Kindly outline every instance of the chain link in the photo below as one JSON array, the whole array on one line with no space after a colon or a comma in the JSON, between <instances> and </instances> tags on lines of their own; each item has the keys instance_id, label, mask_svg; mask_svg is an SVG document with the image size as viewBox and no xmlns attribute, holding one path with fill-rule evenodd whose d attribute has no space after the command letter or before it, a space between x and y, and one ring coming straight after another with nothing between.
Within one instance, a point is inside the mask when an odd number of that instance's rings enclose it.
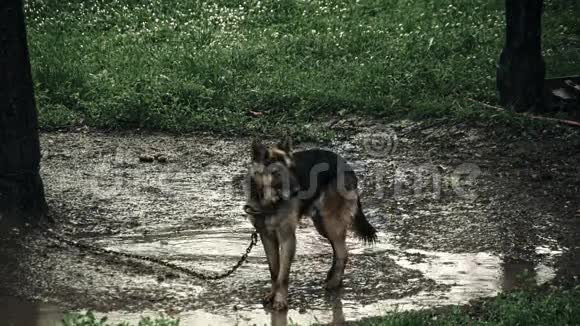
<instances>
[{"instance_id":1,"label":"chain link","mask_svg":"<svg viewBox=\"0 0 580 326\"><path fill-rule=\"evenodd\" d=\"M207 274L199 272L156 258L128 253L120 252L94 246L68 239L56 233L51 229L44 229L44 232L47 237L77 248L83 250L89 251L96 254L101 254L105 255L118 256L130 259L145 261L164 266L170 269L176 270L184 274L203 280L217 280L225 278L229 276L242 266L242 265L247 259L251 251L258 241L258 234L255 230L251 235L251 241L244 253L234 266L222 273L218 274Z\"/></svg>"}]
</instances>

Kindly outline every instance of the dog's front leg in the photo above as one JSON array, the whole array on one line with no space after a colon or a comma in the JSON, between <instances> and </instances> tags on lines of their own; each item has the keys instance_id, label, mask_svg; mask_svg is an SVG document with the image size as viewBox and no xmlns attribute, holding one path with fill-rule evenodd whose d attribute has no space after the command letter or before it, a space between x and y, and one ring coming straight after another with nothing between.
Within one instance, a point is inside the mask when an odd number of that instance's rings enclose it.
<instances>
[{"instance_id":1,"label":"dog's front leg","mask_svg":"<svg viewBox=\"0 0 580 326\"><path fill-rule=\"evenodd\" d=\"M289 276L292 262L294 258L296 247L296 236L295 231L296 225L295 221L287 221L290 223L284 223L277 231L277 235L280 248L280 260L279 271L276 283L276 290L274 295L272 308L275 310L284 310L288 308L287 298L288 294Z\"/></svg>"},{"instance_id":2,"label":"dog's front leg","mask_svg":"<svg viewBox=\"0 0 580 326\"><path fill-rule=\"evenodd\" d=\"M259 231L269 267L270 274L271 278L271 291L265 295L263 299L264 303L268 303L272 301L274 297L276 290L276 286L279 273L280 264L279 253L279 245L276 233L265 229Z\"/></svg>"}]
</instances>

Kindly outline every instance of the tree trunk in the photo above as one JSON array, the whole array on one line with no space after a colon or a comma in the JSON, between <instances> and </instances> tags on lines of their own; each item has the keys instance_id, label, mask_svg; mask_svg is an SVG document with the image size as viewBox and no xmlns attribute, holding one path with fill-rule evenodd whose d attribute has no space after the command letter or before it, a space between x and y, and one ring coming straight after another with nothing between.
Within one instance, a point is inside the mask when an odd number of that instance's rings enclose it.
<instances>
[{"instance_id":1,"label":"tree trunk","mask_svg":"<svg viewBox=\"0 0 580 326\"><path fill-rule=\"evenodd\" d=\"M29 58L22 0L0 0L0 7L0 225L16 225L28 222L35 222L45 215L47 207L44 196L43 184L39 173L40 153L37 118Z\"/></svg>"},{"instance_id":2,"label":"tree trunk","mask_svg":"<svg viewBox=\"0 0 580 326\"><path fill-rule=\"evenodd\" d=\"M541 51L541 43L542 29L541 22L543 6L543 0L506 0L506 40L504 48L501 54L497 71L497 86L501 105L512 109L517 112L530 111L544 111L543 92L543 85L545 77L545 64Z\"/></svg>"}]
</instances>

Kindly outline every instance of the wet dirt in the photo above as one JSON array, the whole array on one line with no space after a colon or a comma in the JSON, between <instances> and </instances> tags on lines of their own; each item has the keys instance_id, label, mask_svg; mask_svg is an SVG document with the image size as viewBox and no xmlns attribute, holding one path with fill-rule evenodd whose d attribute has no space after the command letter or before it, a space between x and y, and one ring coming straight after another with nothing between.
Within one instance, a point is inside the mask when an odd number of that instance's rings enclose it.
<instances>
[{"instance_id":1,"label":"wet dirt","mask_svg":"<svg viewBox=\"0 0 580 326\"><path fill-rule=\"evenodd\" d=\"M530 135L528 131L446 123L413 123L404 121L386 126L373 123L359 123L342 138L326 144L297 144L298 148L322 147L340 152L355 168L360 176L363 206L371 223L380 231L379 244L367 247L354 238L348 240L351 256L341 293L328 294L320 287L331 262L331 247L317 234L308 219L304 219L298 230L298 247L290 284L290 311L286 314L270 314L258 301L269 286L267 266L260 243L243 266L232 277L218 281L200 281L154 265L91 255L46 239L34 231L15 233L0 244L0 293L3 301L0 316L9 311L36 311L22 314L45 323L24 322L19 325L48 325L59 318L62 311L91 309L117 320L136 320L142 315L156 315L161 312L180 317L183 325L243 325L282 324L289 319L305 324L358 319L390 311L458 304L529 284L578 282L580 254L580 165L580 138L574 129L554 128ZM243 202L242 176L248 163L249 139L217 138L210 135L176 136L152 133L107 133L83 131L42 133L42 174L56 231L73 239L115 250L156 257L199 271L219 272L233 265L243 253L252 230L241 209Z\"/></svg>"}]
</instances>

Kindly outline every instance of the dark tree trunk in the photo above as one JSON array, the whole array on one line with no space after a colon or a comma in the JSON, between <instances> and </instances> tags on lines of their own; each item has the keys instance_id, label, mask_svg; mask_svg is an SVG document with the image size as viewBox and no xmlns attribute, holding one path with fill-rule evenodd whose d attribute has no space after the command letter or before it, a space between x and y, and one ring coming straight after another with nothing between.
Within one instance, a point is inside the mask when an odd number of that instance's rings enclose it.
<instances>
[{"instance_id":1,"label":"dark tree trunk","mask_svg":"<svg viewBox=\"0 0 580 326\"><path fill-rule=\"evenodd\" d=\"M543 7L543 0L506 0L506 42L500 57L497 73L497 85L500 103L518 112L529 111L544 111L543 94L543 85L545 77L545 64L541 52L541 41L542 29L541 22Z\"/></svg>"},{"instance_id":2,"label":"dark tree trunk","mask_svg":"<svg viewBox=\"0 0 580 326\"><path fill-rule=\"evenodd\" d=\"M47 206L45 202L43 184L39 173L40 153L37 118L29 58L22 0L0 0L0 225L6 225L21 224L25 222L35 222L45 215Z\"/></svg>"}]
</instances>

